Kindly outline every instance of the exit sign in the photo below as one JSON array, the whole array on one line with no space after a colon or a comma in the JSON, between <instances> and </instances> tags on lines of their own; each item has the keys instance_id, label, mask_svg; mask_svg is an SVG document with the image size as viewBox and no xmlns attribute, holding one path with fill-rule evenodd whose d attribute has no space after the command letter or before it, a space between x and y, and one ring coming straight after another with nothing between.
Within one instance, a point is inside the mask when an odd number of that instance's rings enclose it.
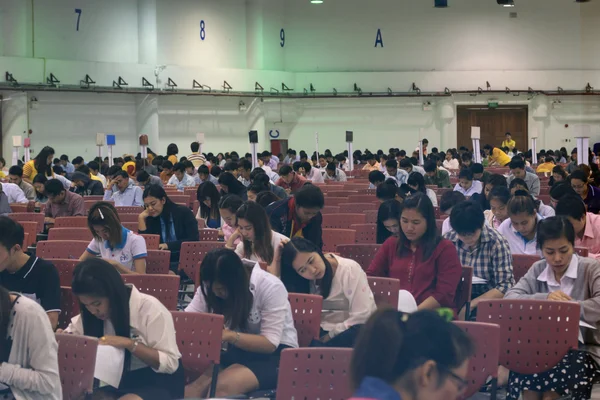
<instances>
[{"instance_id":1,"label":"exit sign","mask_svg":"<svg viewBox=\"0 0 600 400\"><path fill-rule=\"evenodd\" d=\"M488 108L493 109L498 108L498 102L488 102Z\"/></svg>"}]
</instances>

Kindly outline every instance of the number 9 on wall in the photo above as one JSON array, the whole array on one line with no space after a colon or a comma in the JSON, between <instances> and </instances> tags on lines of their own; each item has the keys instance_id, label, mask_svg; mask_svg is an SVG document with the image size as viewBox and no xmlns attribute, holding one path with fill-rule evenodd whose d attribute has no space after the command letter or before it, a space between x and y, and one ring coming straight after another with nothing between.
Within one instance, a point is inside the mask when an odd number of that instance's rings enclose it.
<instances>
[{"instance_id":1,"label":"number 9 on wall","mask_svg":"<svg viewBox=\"0 0 600 400\"><path fill-rule=\"evenodd\" d=\"M280 31L280 46L283 47L285 46L285 30L282 28Z\"/></svg>"}]
</instances>

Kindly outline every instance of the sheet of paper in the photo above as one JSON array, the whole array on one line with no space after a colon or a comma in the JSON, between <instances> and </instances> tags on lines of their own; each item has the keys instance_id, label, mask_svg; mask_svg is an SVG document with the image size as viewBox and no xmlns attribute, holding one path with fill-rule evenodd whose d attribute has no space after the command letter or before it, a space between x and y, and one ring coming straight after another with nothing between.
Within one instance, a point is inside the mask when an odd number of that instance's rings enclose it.
<instances>
[{"instance_id":1,"label":"sheet of paper","mask_svg":"<svg viewBox=\"0 0 600 400\"><path fill-rule=\"evenodd\" d=\"M581 320L579 322L579 326L583 328L596 329L596 327L589 324ZM583 337L581 329L579 331L578 338L579 342L584 343Z\"/></svg>"},{"instance_id":2,"label":"sheet of paper","mask_svg":"<svg viewBox=\"0 0 600 400\"><path fill-rule=\"evenodd\" d=\"M100 345L98 346L94 377L107 384L118 389L122 376L125 357L125 350L116 348L116 347L104 345Z\"/></svg>"},{"instance_id":3,"label":"sheet of paper","mask_svg":"<svg viewBox=\"0 0 600 400\"><path fill-rule=\"evenodd\" d=\"M473 276L472 279L472 284L487 284L487 280L480 278L476 276Z\"/></svg>"},{"instance_id":4,"label":"sheet of paper","mask_svg":"<svg viewBox=\"0 0 600 400\"><path fill-rule=\"evenodd\" d=\"M412 313L417 311L417 306L416 301L410 292L403 290L399 290L398 307L398 311L408 313Z\"/></svg>"}]
</instances>

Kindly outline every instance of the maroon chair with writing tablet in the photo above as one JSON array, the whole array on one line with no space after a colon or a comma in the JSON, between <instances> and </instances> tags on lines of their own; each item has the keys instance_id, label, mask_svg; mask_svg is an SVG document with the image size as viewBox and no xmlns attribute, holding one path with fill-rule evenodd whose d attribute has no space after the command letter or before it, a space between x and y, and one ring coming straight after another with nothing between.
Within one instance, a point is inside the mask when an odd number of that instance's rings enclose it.
<instances>
[{"instance_id":1,"label":"maroon chair with writing tablet","mask_svg":"<svg viewBox=\"0 0 600 400\"><path fill-rule=\"evenodd\" d=\"M77 400L86 398L93 392L94 374L98 344L98 339L93 337L58 333L55 335L58 346L58 361L59 373L62 389L62 395L64 400Z\"/></svg>"},{"instance_id":2,"label":"maroon chair with writing tablet","mask_svg":"<svg viewBox=\"0 0 600 400\"><path fill-rule=\"evenodd\" d=\"M296 293L289 293L288 297L290 304L295 327L298 335L298 342L300 347L308 347L313 339L319 340L321 318L323 301L322 296Z\"/></svg>"}]
</instances>

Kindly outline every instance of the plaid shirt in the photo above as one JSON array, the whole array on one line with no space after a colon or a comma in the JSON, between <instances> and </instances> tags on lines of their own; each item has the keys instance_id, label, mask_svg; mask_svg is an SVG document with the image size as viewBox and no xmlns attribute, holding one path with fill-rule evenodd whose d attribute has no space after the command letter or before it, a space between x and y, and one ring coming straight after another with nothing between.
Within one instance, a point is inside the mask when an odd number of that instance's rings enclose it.
<instances>
[{"instance_id":1,"label":"plaid shirt","mask_svg":"<svg viewBox=\"0 0 600 400\"><path fill-rule=\"evenodd\" d=\"M496 289L504 293L514 285L512 258L508 242L504 238L499 232L485 225L482 229L478 246L473 250L469 250L458 237L458 234L453 230L443 236L454 243L458 253L462 266L472 266L474 269L473 275L483 279L487 280L487 285L477 285L487 287L482 291L477 290L482 294L492 289Z\"/></svg>"}]
</instances>

